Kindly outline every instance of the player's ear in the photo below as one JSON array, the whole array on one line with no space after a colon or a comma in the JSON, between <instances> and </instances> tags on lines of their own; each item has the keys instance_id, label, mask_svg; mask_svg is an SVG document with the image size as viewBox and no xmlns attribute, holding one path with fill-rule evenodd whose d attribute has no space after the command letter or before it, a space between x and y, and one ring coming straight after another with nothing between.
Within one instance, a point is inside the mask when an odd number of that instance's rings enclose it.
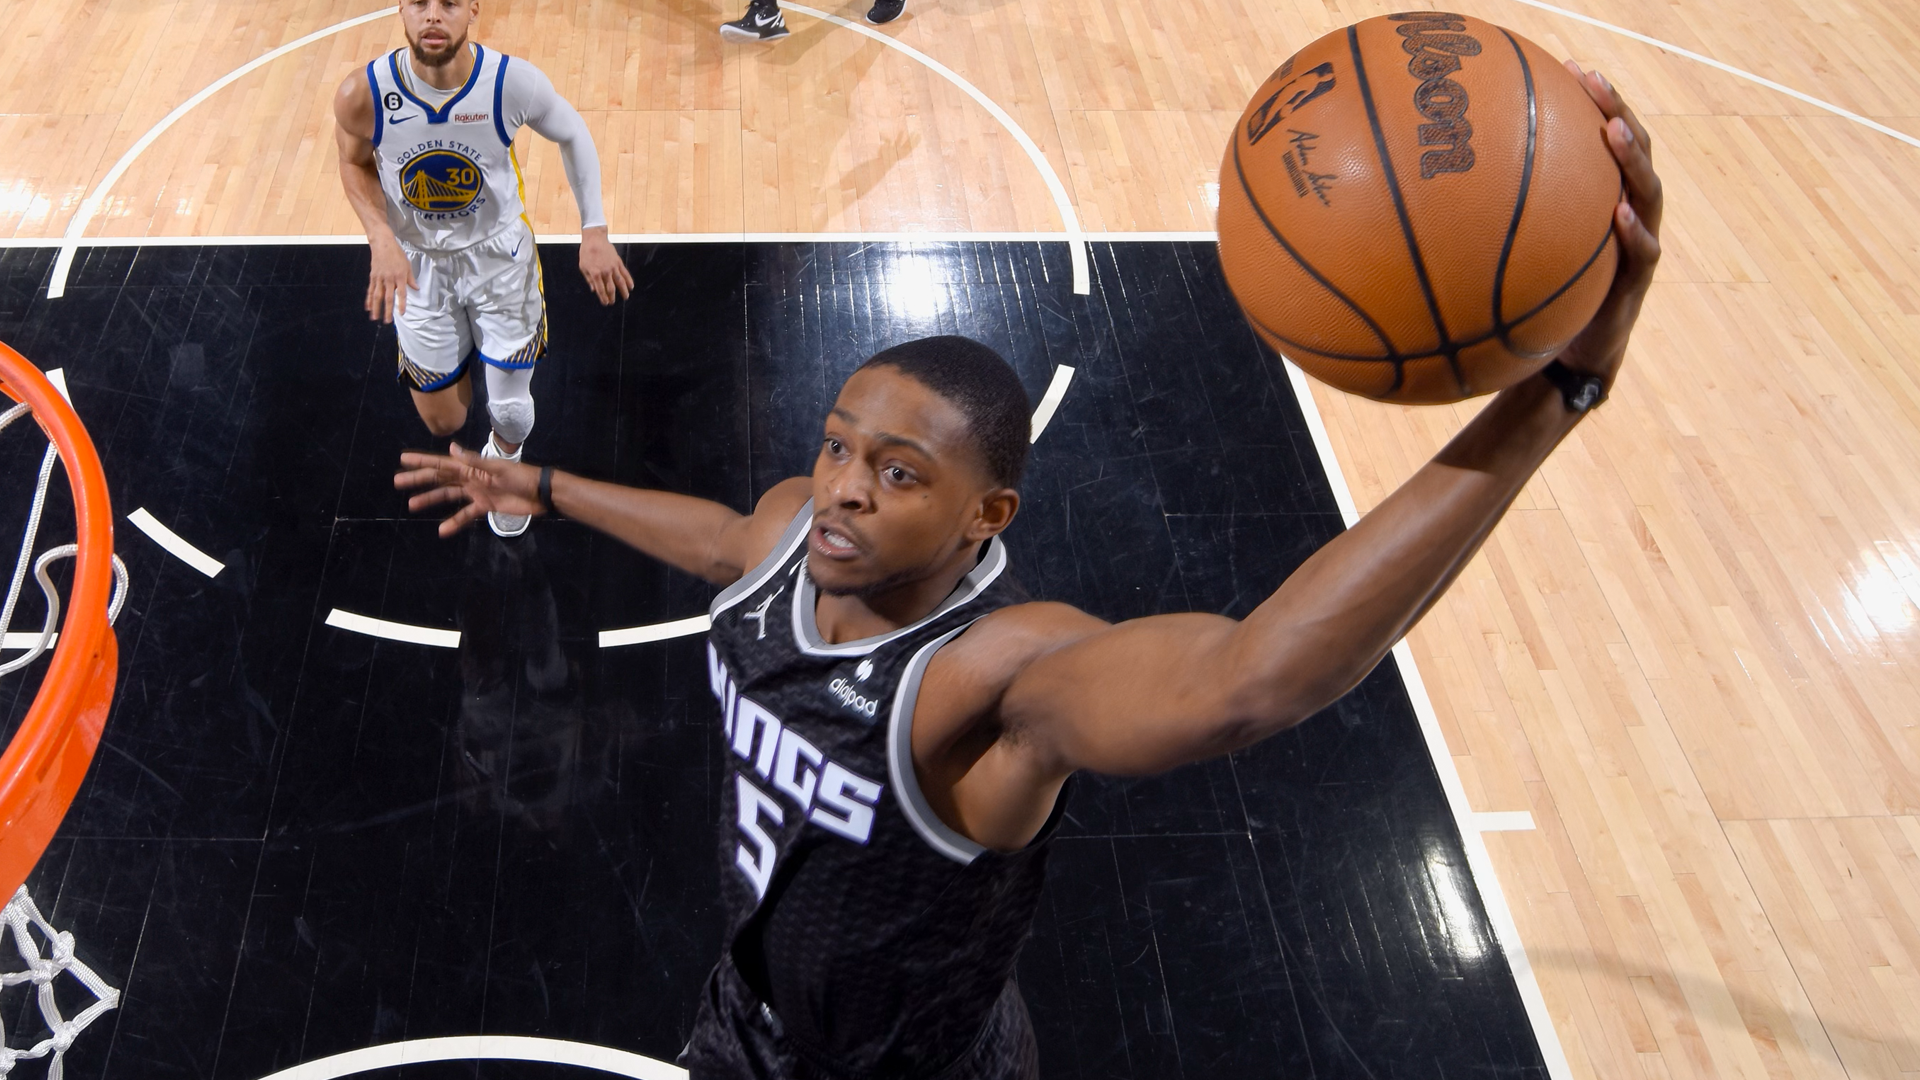
<instances>
[{"instance_id":1,"label":"player's ear","mask_svg":"<svg viewBox=\"0 0 1920 1080\"><path fill-rule=\"evenodd\" d=\"M1017 490L1003 487L989 491L982 498L976 509L975 515L966 532L966 539L970 542L982 541L999 534L1009 526L1017 513L1021 498Z\"/></svg>"}]
</instances>

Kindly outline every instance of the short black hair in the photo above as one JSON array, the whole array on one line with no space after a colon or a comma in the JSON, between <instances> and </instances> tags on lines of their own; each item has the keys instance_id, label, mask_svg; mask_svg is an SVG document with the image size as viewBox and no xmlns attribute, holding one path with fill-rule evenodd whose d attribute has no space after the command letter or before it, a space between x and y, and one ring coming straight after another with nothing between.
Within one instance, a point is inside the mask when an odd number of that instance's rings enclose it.
<instances>
[{"instance_id":1,"label":"short black hair","mask_svg":"<svg viewBox=\"0 0 1920 1080\"><path fill-rule=\"evenodd\" d=\"M943 335L909 341L881 351L865 362L860 369L888 366L917 381L954 405L960 411L996 485L1017 489L1024 471L1031 437L1030 405L1023 386L1011 366L993 349L965 336Z\"/></svg>"}]
</instances>

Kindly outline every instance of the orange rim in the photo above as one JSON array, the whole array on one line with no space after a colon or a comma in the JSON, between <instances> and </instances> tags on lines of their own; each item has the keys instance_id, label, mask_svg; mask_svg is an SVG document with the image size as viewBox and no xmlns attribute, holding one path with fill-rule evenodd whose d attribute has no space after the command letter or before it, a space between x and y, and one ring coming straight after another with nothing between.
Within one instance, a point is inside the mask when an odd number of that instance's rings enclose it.
<instances>
[{"instance_id":1,"label":"orange rim","mask_svg":"<svg viewBox=\"0 0 1920 1080\"><path fill-rule=\"evenodd\" d=\"M10 398L30 405L35 419L60 452L75 506L78 549L73 579L53 656L32 704L0 759L0 902L11 897L52 839L88 769L104 728L117 674L117 642L106 617L112 589L112 514L103 469L92 442L76 413L36 366L0 342L0 386Z\"/></svg>"}]
</instances>

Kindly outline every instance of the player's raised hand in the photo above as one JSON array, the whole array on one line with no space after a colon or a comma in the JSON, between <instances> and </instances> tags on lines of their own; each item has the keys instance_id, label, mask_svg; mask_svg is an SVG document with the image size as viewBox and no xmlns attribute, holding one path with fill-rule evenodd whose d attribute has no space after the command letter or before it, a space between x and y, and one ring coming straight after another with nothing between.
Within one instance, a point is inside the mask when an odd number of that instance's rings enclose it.
<instances>
[{"instance_id":1,"label":"player's raised hand","mask_svg":"<svg viewBox=\"0 0 1920 1080\"><path fill-rule=\"evenodd\" d=\"M604 305L612 305L617 298L623 300L629 297L634 283L630 272L608 238L607 229L603 226L583 230L580 252L580 268L591 289Z\"/></svg>"},{"instance_id":2,"label":"player's raised hand","mask_svg":"<svg viewBox=\"0 0 1920 1080\"><path fill-rule=\"evenodd\" d=\"M395 488L402 490L423 489L408 499L409 510L417 512L446 503L464 504L439 525L438 534L446 538L490 512L517 515L539 515L545 512L538 498L539 466L487 457L452 443L447 456L407 451L400 456L401 471L395 475Z\"/></svg>"},{"instance_id":3,"label":"player's raised hand","mask_svg":"<svg viewBox=\"0 0 1920 1080\"><path fill-rule=\"evenodd\" d=\"M1629 335L1639 315L1661 253L1658 237L1663 213L1662 184L1652 165L1652 137L1613 87L1597 72L1584 72L1571 60L1567 66L1607 118L1606 139L1624 179L1624 195L1614 212L1614 226L1620 254L1612 288L1591 322L1558 358L1571 369L1594 373L1611 383L1623 359Z\"/></svg>"},{"instance_id":4,"label":"player's raised hand","mask_svg":"<svg viewBox=\"0 0 1920 1080\"><path fill-rule=\"evenodd\" d=\"M371 258L369 285L365 306L372 320L389 323L399 314L404 314L407 291L418 287L409 263L397 240L389 236L384 243L374 240L370 242Z\"/></svg>"}]
</instances>

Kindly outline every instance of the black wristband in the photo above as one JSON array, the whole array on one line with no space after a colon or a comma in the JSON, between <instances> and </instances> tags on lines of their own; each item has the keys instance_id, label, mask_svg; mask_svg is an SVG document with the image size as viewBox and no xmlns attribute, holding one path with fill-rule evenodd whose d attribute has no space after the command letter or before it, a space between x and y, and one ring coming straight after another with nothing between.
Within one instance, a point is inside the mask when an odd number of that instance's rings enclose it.
<instances>
[{"instance_id":1,"label":"black wristband","mask_svg":"<svg viewBox=\"0 0 1920 1080\"><path fill-rule=\"evenodd\" d=\"M1538 372L1560 391L1566 410L1576 414L1584 414L1605 401L1607 394L1604 380L1600 376L1574 371L1555 359Z\"/></svg>"},{"instance_id":2,"label":"black wristband","mask_svg":"<svg viewBox=\"0 0 1920 1080\"><path fill-rule=\"evenodd\" d=\"M552 515L557 513L552 497L551 487L554 468L550 465L541 467L537 487L538 499L547 514Z\"/></svg>"}]
</instances>

